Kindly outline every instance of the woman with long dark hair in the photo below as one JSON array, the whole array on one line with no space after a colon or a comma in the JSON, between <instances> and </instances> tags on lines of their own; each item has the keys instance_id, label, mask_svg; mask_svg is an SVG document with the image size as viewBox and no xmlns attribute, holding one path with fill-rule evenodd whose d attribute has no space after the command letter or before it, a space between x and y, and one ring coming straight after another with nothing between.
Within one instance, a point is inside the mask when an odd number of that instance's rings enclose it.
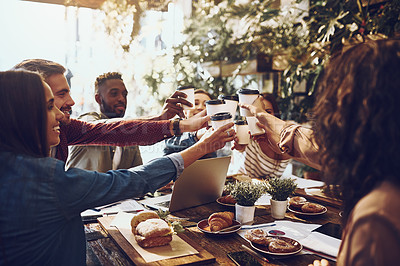
<instances>
[{"instance_id":1,"label":"woman with long dark hair","mask_svg":"<svg viewBox=\"0 0 400 266\"><path fill-rule=\"evenodd\" d=\"M84 231L80 213L87 209L121 200L139 196L152 192L178 177L183 169L202 156L224 146L226 142L232 140L232 123L206 135L193 146L182 152L156 159L144 165L126 170L119 170L101 173L72 168L65 172L65 162L49 157L50 147L59 144L60 122L64 115L54 104L54 97L50 88L37 73L22 71L8 71L0 73L0 206L0 265L85 265L86 246Z\"/></svg>"},{"instance_id":2,"label":"woman with long dark hair","mask_svg":"<svg viewBox=\"0 0 400 266\"><path fill-rule=\"evenodd\" d=\"M400 166L398 162L400 146L400 117L398 110L400 95L400 40L379 40L362 43L348 49L332 57L319 83L317 101L313 111L315 118L312 131L297 125L287 123L260 111L251 106L247 106L257 117L266 131L270 141L276 143L276 149L323 171L325 180L329 184L339 185L342 191L344 212L342 241L337 260L337 265L397 265L400 260Z\"/></svg>"}]
</instances>

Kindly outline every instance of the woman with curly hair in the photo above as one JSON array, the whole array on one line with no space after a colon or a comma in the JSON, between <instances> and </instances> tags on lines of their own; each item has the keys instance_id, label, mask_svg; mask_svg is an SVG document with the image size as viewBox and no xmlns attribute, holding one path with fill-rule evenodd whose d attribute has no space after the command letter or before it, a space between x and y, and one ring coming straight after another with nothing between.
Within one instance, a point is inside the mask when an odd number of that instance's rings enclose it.
<instances>
[{"instance_id":1,"label":"woman with curly hair","mask_svg":"<svg viewBox=\"0 0 400 266\"><path fill-rule=\"evenodd\" d=\"M274 141L277 149L305 163L322 170L327 183L339 185L342 190L344 209L342 242L337 259L337 265L396 265L400 259L400 170L398 155L400 149L400 117L397 111L400 97L400 40L379 40L362 43L348 49L332 57L319 83L317 101L313 111L315 118L312 131L299 126L287 123L258 110L253 106L247 106L257 117L266 131L270 141Z\"/></svg>"}]
</instances>

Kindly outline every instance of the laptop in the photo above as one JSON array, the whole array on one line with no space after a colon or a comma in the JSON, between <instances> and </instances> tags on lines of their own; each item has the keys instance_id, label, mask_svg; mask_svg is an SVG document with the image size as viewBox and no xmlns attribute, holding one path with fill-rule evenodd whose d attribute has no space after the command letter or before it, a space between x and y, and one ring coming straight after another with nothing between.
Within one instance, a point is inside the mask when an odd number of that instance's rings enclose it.
<instances>
[{"instance_id":1,"label":"laptop","mask_svg":"<svg viewBox=\"0 0 400 266\"><path fill-rule=\"evenodd\" d=\"M212 202L221 196L224 188L227 173L231 157L227 156L228 157L221 157L204 159L198 160L185 169L174 184L172 194L141 200L140 203L150 208L155 209L168 210L172 212L200 205Z\"/></svg>"}]
</instances>

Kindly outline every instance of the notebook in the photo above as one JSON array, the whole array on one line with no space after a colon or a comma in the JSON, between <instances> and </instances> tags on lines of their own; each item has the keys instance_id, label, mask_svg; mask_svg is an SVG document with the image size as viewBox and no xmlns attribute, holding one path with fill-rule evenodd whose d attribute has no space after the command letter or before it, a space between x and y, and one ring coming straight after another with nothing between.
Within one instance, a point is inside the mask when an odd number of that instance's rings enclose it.
<instances>
[{"instance_id":1,"label":"notebook","mask_svg":"<svg viewBox=\"0 0 400 266\"><path fill-rule=\"evenodd\" d=\"M231 156L227 157L221 157L204 159L198 160L185 169L174 184L172 193L171 194L154 198L150 198L139 201L141 204L154 209L168 210L171 212L180 210L208 203L213 202L222 195Z\"/></svg>"}]
</instances>

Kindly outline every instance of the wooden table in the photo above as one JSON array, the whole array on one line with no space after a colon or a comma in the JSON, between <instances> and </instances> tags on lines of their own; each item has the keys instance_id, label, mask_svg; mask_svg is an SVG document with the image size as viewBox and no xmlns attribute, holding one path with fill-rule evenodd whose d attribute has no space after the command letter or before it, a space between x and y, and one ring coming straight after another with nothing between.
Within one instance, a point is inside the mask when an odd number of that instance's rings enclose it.
<instances>
[{"instance_id":1,"label":"wooden table","mask_svg":"<svg viewBox=\"0 0 400 266\"><path fill-rule=\"evenodd\" d=\"M176 217L189 218L193 225L186 228L186 232L184 232L185 238L189 238L199 246L215 257L215 261L208 265L233 265L233 262L227 257L227 253L244 250L242 244L249 246L248 242L242 238L237 233L224 236L219 236L207 235L198 230L195 224L199 221L207 218L213 212L225 211L229 210L234 212L234 208L223 206L215 202L208 204L176 212L172 213ZM85 228L87 237L87 265L134 265L129 258L104 229L100 227L98 222L85 224ZM293 213L288 211L285 216L285 220L297 222L320 224L324 224L328 222L341 224L340 209L336 206L325 204L317 196L314 202L320 202L326 206L328 210L325 214L313 217L303 217L297 216ZM293 256L283 259L268 258L271 263L263 265L306 265L316 259L321 259L314 254L306 254ZM270 206L262 206L256 208L255 219L255 224L266 223L274 221L270 214ZM305 191L297 191L301 194ZM312 197L307 198L312 201Z\"/></svg>"}]
</instances>

